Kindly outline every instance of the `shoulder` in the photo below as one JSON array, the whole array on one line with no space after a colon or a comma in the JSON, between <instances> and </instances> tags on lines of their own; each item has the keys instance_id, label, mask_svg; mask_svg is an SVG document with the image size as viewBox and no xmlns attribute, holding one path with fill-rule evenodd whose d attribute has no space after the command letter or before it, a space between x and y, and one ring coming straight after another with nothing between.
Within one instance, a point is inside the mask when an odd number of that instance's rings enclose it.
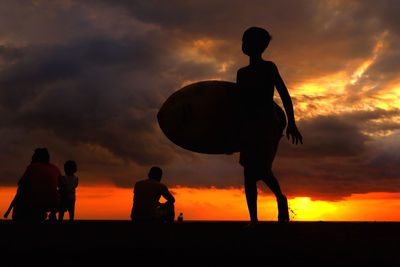
<instances>
[{"instance_id":1,"label":"shoulder","mask_svg":"<svg viewBox=\"0 0 400 267\"><path fill-rule=\"evenodd\" d=\"M164 184L160 182L159 185L160 189L164 191L168 191L168 187Z\"/></svg>"},{"instance_id":2,"label":"shoulder","mask_svg":"<svg viewBox=\"0 0 400 267\"><path fill-rule=\"evenodd\" d=\"M164 184L160 182L159 181L159 185L162 187L163 187L167 188L168 187Z\"/></svg>"},{"instance_id":3,"label":"shoulder","mask_svg":"<svg viewBox=\"0 0 400 267\"><path fill-rule=\"evenodd\" d=\"M142 184L144 181L145 180L139 180L141 181L137 181L135 184L135 186Z\"/></svg>"},{"instance_id":4,"label":"shoulder","mask_svg":"<svg viewBox=\"0 0 400 267\"><path fill-rule=\"evenodd\" d=\"M51 163L49 163L47 164L48 168L60 174L61 176L61 173L58 167L55 165Z\"/></svg>"},{"instance_id":5,"label":"shoulder","mask_svg":"<svg viewBox=\"0 0 400 267\"><path fill-rule=\"evenodd\" d=\"M31 163L27 166L26 171L29 171L36 168L37 167L37 163Z\"/></svg>"},{"instance_id":6,"label":"shoulder","mask_svg":"<svg viewBox=\"0 0 400 267\"><path fill-rule=\"evenodd\" d=\"M264 68L275 77L280 76L278 69L276 65L273 61L264 61Z\"/></svg>"},{"instance_id":7,"label":"shoulder","mask_svg":"<svg viewBox=\"0 0 400 267\"><path fill-rule=\"evenodd\" d=\"M272 61L264 61L264 65L267 67L275 69L277 69L277 68L276 64Z\"/></svg>"},{"instance_id":8,"label":"shoulder","mask_svg":"<svg viewBox=\"0 0 400 267\"><path fill-rule=\"evenodd\" d=\"M167 186L161 182L155 180L149 179L149 181L150 181L153 188L157 188L163 190L167 189Z\"/></svg>"},{"instance_id":9,"label":"shoulder","mask_svg":"<svg viewBox=\"0 0 400 267\"><path fill-rule=\"evenodd\" d=\"M237 73L238 75L242 73L247 71L249 67L250 66L247 66L243 67L239 69L238 69Z\"/></svg>"},{"instance_id":10,"label":"shoulder","mask_svg":"<svg viewBox=\"0 0 400 267\"><path fill-rule=\"evenodd\" d=\"M49 163L46 165L50 168L54 168L53 169L59 170L57 166L51 163Z\"/></svg>"},{"instance_id":11,"label":"shoulder","mask_svg":"<svg viewBox=\"0 0 400 267\"><path fill-rule=\"evenodd\" d=\"M147 179L138 181L135 183L135 187L140 186L144 184L148 183L149 180Z\"/></svg>"}]
</instances>

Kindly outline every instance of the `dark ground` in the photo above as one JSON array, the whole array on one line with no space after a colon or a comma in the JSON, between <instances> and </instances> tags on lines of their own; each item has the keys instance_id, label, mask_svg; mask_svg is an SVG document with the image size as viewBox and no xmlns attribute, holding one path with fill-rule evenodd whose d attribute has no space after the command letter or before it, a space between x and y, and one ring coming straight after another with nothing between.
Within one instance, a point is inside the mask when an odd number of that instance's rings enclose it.
<instances>
[{"instance_id":1,"label":"dark ground","mask_svg":"<svg viewBox=\"0 0 400 267\"><path fill-rule=\"evenodd\" d=\"M154 266L295 266L400 266L400 223L387 223L311 222L292 222L286 225L270 222L261 223L257 230L244 229L246 222L192 222L176 223L171 225L153 226L136 225L128 221L80 221L51 224L47 222L40 225L30 225L16 224L9 221L0 221L1 250L0 266Z\"/></svg>"}]
</instances>

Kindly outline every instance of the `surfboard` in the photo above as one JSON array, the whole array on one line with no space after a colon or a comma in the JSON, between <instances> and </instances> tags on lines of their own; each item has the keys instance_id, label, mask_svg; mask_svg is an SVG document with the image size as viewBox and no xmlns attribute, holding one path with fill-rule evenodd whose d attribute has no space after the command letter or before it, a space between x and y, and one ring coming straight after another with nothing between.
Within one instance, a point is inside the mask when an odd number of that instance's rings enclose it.
<instances>
[{"instance_id":1,"label":"surfboard","mask_svg":"<svg viewBox=\"0 0 400 267\"><path fill-rule=\"evenodd\" d=\"M183 148L194 152L210 154L222 154L239 152L240 110L239 90L236 83L224 81L203 81L191 84L175 92L163 103L157 115L158 122L161 129L168 139L177 145ZM286 126L286 117L284 112L280 106L274 103L275 107L280 123L280 127L282 131Z\"/></svg>"}]
</instances>

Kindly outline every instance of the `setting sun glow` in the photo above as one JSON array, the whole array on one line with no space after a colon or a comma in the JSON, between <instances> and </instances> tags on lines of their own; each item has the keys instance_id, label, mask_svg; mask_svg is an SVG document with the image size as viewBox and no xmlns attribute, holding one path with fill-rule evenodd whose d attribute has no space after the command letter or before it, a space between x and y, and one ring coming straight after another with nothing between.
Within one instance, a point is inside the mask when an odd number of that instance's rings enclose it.
<instances>
[{"instance_id":1,"label":"setting sun glow","mask_svg":"<svg viewBox=\"0 0 400 267\"><path fill-rule=\"evenodd\" d=\"M339 201L329 201L313 200L308 197L299 197L289 198L290 217L291 221L400 221L400 214L395 211L400 209L400 193L369 193L367 194L356 194ZM182 212L185 220L249 220L245 198L244 191L239 189L218 189L212 188L206 189L178 188L170 189L176 199L175 208L176 215ZM77 188L76 219L91 220L129 220L133 197L133 190L114 187L96 186L83 186ZM258 209L259 219L265 221L276 221L278 213L274 197L270 195L264 195L260 193L258 197ZM15 192L15 188L3 187L0 190L0 210L4 213L13 197Z\"/></svg>"}]
</instances>

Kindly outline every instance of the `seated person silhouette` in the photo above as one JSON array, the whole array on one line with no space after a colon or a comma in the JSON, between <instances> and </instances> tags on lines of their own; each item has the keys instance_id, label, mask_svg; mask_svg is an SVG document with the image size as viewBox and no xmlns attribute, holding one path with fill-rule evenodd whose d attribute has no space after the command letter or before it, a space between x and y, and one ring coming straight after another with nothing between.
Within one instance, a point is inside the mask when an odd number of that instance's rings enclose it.
<instances>
[{"instance_id":1,"label":"seated person silhouette","mask_svg":"<svg viewBox=\"0 0 400 267\"><path fill-rule=\"evenodd\" d=\"M257 213L257 181L261 180L266 183L276 197L279 211L278 220L281 222L289 222L289 217L287 201L285 195L281 191L279 184L272 171L272 164L278 147L279 141L282 136L277 115L274 106L273 98L275 86L282 100L288 120L288 124L286 132L288 139L292 138L292 143L302 143L302 137L296 126L291 98L274 62L263 60L262 54L269 44L271 38L268 32L262 28L252 27L244 32L242 43L242 49L243 53L249 56L249 65L238 70L237 75L237 84L240 92L241 128L240 155L240 164L244 167L245 189L246 198L250 216L250 226L254 225L258 222Z\"/></svg>"},{"instance_id":2,"label":"seated person silhouette","mask_svg":"<svg viewBox=\"0 0 400 267\"><path fill-rule=\"evenodd\" d=\"M136 182L134 189L133 207L131 213L131 219L135 222L153 223L154 222L166 222L170 223L174 221L174 205L175 199L164 184L160 182L162 175L162 170L158 167L152 167L149 172L147 179ZM159 200L162 195L167 201L166 203L160 203Z\"/></svg>"}]
</instances>

